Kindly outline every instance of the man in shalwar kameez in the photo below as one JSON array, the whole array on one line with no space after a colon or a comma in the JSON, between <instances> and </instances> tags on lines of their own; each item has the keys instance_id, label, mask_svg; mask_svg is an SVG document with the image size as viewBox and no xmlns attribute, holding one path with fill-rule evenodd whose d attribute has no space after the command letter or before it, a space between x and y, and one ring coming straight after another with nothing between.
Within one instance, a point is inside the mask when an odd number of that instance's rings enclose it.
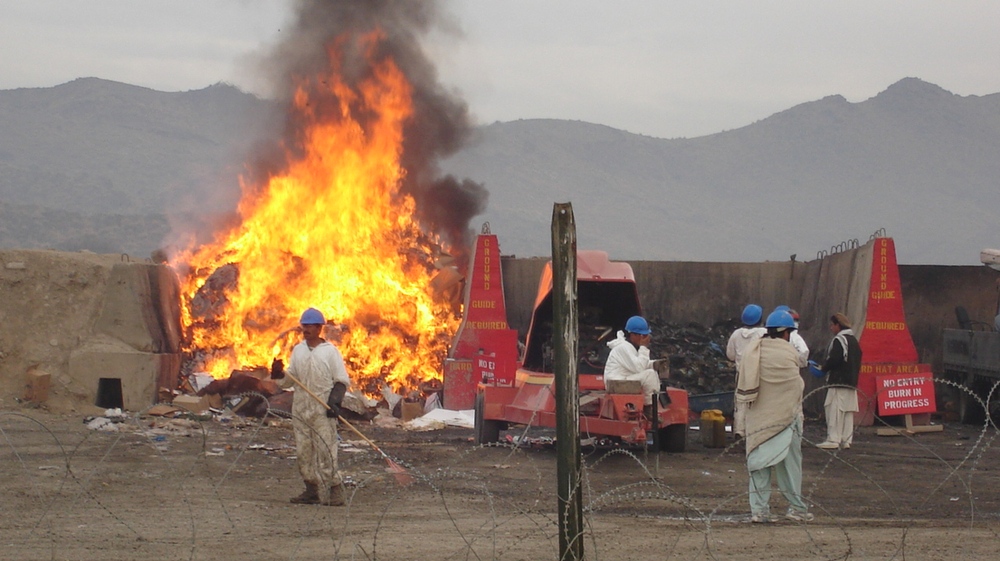
<instances>
[{"instance_id":1,"label":"man in shalwar kameez","mask_svg":"<svg viewBox=\"0 0 1000 561\"><path fill-rule=\"evenodd\" d=\"M345 504L342 480L337 467L337 451L338 447L337 426L341 403L351 383L341 354L335 346L321 337L325 320L321 312L311 307L302 314L300 322L304 339L294 347L286 371L281 360L274 360L270 374L282 388L288 388L294 385L293 377L319 398L326 400L327 407L300 388L294 395L292 409L292 422L296 445L297 465L306 488L302 494L291 499L296 504L322 504L340 506ZM321 498L321 490L329 495Z\"/></svg>"},{"instance_id":2,"label":"man in shalwar kameez","mask_svg":"<svg viewBox=\"0 0 1000 561\"><path fill-rule=\"evenodd\" d=\"M741 359L736 400L747 405L745 420L747 465L749 473L749 497L752 523L773 521L770 511L771 475L773 469L780 490L790 505L785 518L797 521L808 521L814 519L801 495L802 477L802 402L804 385L799 369L805 366L805 362L789 340L789 334L795 329L793 317L787 311L774 311L766 320L767 335L747 346Z\"/></svg>"}]
</instances>

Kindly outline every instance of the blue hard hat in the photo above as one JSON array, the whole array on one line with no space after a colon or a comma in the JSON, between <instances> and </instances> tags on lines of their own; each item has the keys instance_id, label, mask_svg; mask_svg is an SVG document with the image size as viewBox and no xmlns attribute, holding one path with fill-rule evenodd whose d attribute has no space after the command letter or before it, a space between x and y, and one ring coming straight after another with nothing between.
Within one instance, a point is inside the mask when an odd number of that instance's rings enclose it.
<instances>
[{"instance_id":1,"label":"blue hard hat","mask_svg":"<svg viewBox=\"0 0 1000 561\"><path fill-rule=\"evenodd\" d=\"M742 323L747 326L752 326L757 324L761 321L763 311L761 306L754 304L749 304L744 309L741 316Z\"/></svg>"},{"instance_id":2,"label":"blue hard hat","mask_svg":"<svg viewBox=\"0 0 1000 561\"><path fill-rule=\"evenodd\" d=\"M632 333L643 335L651 334L651 332L647 322L642 316L632 316L627 321L625 327L625 331Z\"/></svg>"},{"instance_id":3,"label":"blue hard hat","mask_svg":"<svg viewBox=\"0 0 1000 561\"><path fill-rule=\"evenodd\" d=\"M322 325L326 323L325 319L322 313L315 308L309 308L304 311L300 319L300 324L305 325Z\"/></svg>"},{"instance_id":4,"label":"blue hard hat","mask_svg":"<svg viewBox=\"0 0 1000 561\"><path fill-rule=\"evenodd\" d=\"M784 311L786 312L790 311L790 307L786 305L779 305L773 310L776 312L780 311Z\"/></svg>"},{"instance_id":5,"label":"blue hard hat","mask_svg":"<svg viewBox=\"0 0 1000 561\"><path fill-rule=\"evenodd\" d=\"M795 328L795 322L791 315L786 311L780 310L776 310L769 315L765 323L765 327L770 328Z\"/></svg>"}]
</instances>

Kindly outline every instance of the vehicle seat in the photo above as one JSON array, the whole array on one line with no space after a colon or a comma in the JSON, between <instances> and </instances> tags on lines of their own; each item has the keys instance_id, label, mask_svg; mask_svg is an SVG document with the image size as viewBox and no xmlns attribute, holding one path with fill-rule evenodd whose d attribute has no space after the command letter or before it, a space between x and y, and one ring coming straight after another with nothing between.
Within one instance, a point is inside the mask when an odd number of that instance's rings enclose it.
<instances>
[{"instance_id":1,"label":"vehicle seat","mask_svg":"<svg viewBox=\"0 0 1000 561\"><path fill-rule=\"evenodd\" d=\"M642 386L640 381L636 380L610 380L606 382L607 388L607 392L611 394L642 394Z\"/></svg>"},{"instance_id":2,"label":"vehicle seat","mask_svg":"<svg viewBox=\"0 0 1000 561\"><path fill-rule=\"evenodd\" d=\"M956 317L959 327L964 330L980 330L991 331L992 327L988 323L977 321L971 319L967 310L962 306L956 306L955 311Z\"/></svg>"}]
</instances>

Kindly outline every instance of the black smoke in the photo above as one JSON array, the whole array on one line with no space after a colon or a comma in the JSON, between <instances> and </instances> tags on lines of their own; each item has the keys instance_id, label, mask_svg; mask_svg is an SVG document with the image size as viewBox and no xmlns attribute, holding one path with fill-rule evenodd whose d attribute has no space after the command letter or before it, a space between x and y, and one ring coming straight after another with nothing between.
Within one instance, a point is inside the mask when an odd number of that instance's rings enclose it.
<instances>
[{"instance_id":1,"label":"black smoke","mask_svg":"<svg viewBox=\"0 0 1000 561\"><path fill-rule=\"evenodd\" d=\"M442 176L437 162L459 150L469 138L472 128L467 105L439 83L436 70L419 41L434 29L449 31L450 22L436 1L414 0L298 0L293 28L282 30L283 41L278 44L264 65L280 99L290 100L296 87L305 87L312 102L310 108L319 117L339 118L341 101L322 80L329 73L332 53L342 80L353 87L372 76L373 67L364 53L371 33L377 29L382 35L375 48L375 60L391 58L404 74L412 87L413 114L405 126L401 164L406 171L401 191L412 196L417 204L417 218L423 227L438 235L458 253L461 261L471 244L470 220L485 210L488 194L482 185L470 180ZM280 172L284 161L279 151L301 149L302 124L290 110L279 150L260 153L251 171L264 177ZM352 108L353 117L364 125L365 110L355 104Z\"/></svg>"}]
</instances>

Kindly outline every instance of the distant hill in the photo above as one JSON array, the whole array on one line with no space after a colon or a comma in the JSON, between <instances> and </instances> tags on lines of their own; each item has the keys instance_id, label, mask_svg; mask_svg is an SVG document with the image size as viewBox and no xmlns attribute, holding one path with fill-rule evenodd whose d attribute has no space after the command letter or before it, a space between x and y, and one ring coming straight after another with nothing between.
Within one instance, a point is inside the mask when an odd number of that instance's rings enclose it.
<instances>
[{"instance_id":1,"label":"distant hill","mask_svg":"<svg viewBox=\"0 0 1000 561\"><path fill-rule=\"evenodd\" d=\"M551 203L573 201L580 248L605 248L614 257L651 260L752 261L816 258L817 252L854 238L863 244L879 227L895 238L901 263L976 264L980 248L1000 245L1000 94L961 97L915 78L906 78L868 101L851 104L839 95L803 104L742 128L694 139L656 139L583 122L528 120L483 126L477 143L444 164L451 171L484 182L491 195L486 217L506 253L533 255L549 253Z\"/></svg>"},{"instance_id":2,"label":"distant hill","mask_svg":"<svg viewBox=\"0 0 1000 561\"><path fill-rule=\"evenodd\" d=\"M487 213L469 226L489 221L504 253L528 256L548 254L552 203L573 201L580 248L600 248L621 259L720 261L807 260L852 237L863 243L880 227L896 239L901 263L975 264L980 248L1000 245L1000 188L1000 94L961 97L915 78L906 78L867 101L851 104L839 95L803 104L742 128L692 139L655 139L581 121L525 120L479 127L474 143L442 164L446 171L484 183L491 194ZM51 88L0 90L0 247L44 247L130 253L142 257L165 241L181 215L192 221L231 210L238 196L237 176L255 143L280 125L272 105L223 83L191 92L166 93L88 77Z\"/></svg>"},{"instance_id":3,"label":"distant hill","mask_svg":"<svg viewBox=\"0 0 1000 561\"><path fill-rule=\"evenodd\" d=\"M232 209L239 195L237 176L255 141L263 136L275 117L271 104L223 83L195 91L168 93L95 78L82 78L54 87L0 91L0 218L0 246L129 253L143 258L161 244L171 229L167 215L222 213Z\"/></svg>"}]
</instances>

